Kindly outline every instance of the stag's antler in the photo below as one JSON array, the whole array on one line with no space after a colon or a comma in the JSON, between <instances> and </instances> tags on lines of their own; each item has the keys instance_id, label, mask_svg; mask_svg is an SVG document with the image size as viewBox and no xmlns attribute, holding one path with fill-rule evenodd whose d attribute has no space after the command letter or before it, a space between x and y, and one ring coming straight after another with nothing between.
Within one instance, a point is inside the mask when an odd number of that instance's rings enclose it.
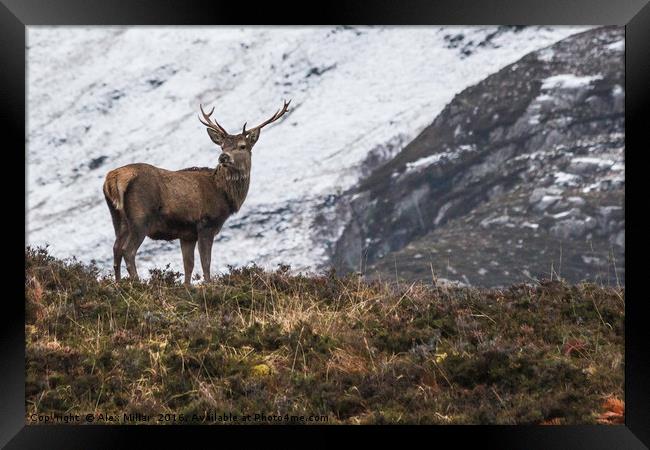
<instances>
[{"instance_id":1,"label":"stag's antler","mask_svg":"<svg viewBox=\"0 0 650 450\"><path fill-rule=\"evenodd\" d=\"M277 111L273 116L261 124L249 130L246 130L246 122L244 125L242 133L244 134L252 132L252 131L260 129L269 124L277 120L283 115L287 112L289 104L291 103L291 100L287 101L284 101L283 107Z\"/></svg>"},{"instance_id":2,"label":"stag's antler","mask_svg":"<svg viewBox=\"0 0 650 450\"><path fill-rule=\"evenodd\" d=\"M206 114L203 109L201 103L200 105L201 112L205 121L200 118L199 116L199 120L207 127L213 130L228 136L228 132L215 120L212 122L210 117L214 111L214 106L209 113Z\"/></svg>"}]
</instances>

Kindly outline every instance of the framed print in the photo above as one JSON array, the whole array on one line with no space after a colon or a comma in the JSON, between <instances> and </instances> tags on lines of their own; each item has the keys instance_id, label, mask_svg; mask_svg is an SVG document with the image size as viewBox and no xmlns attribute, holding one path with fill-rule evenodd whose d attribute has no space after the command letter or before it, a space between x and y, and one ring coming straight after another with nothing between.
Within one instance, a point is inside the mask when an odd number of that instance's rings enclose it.
<instances>
[{"instance_id":1,"label":"framed print","mask_svg":"<svg viewBox=\"0 0 650 450\"><path fill-rule=\"evenodd\" d=\"M641 250L625 244L640 237L627 200L641 169L633 162L648 144L642 116L648 109L647 67L650 60L650 7L644 2L494 2L415 2L407 8L380 1L330 5L289 25L278 4L253 8L215 2L75 2L4 1L0 8L3 62L1 89L10 155L21 159L8 165L4 199L15 200L15 167L24 166L24 242L11 235L9 247L24 255L24 304L8 294L3 335L3 420L0 442L10 448L119 446L132 441L134 433L180 436L249 430L274 434L299 424L302 432L387 432L501 448L643 448L648 445L648 371L638 265L625 263Z\"/></svg>"}]
</instances>

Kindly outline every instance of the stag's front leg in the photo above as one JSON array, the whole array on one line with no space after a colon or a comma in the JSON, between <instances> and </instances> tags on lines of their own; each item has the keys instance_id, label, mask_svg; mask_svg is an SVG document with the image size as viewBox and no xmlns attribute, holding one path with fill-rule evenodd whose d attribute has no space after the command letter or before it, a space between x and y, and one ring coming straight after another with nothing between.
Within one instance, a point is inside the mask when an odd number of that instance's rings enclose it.
<instances>
[{"instance_id":1,"label":"stag's front leg","mask_svg":"<svg viewBox=\"0 0 650 450\"><path fill-rule=\"evenodd\" d=\"M210 283L211 279L210 273L211 255L212 247L214 239L215 234L211 231L207 231L200 232L199 235L198 241L200 258L205 281Z\"/></svg>"},{"instance_id":2,"label":"stag's front leg","mask_svg":"<svg viewBox=\"0 0 650 450\"><path fill-rule=\"evenodd\" d=\"M193 270L194 264L194 254L196 246L197 240L181 240L181 247L183 259L184 267L184 284L190 287L191 283L191 278Z\"/></svg>"}]
</instances>

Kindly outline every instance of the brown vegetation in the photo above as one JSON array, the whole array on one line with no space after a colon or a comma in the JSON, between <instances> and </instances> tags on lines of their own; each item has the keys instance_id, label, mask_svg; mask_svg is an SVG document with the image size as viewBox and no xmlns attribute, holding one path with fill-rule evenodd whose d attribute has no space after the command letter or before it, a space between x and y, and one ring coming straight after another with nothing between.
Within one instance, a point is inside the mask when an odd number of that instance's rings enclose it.
<instances>
[{"instance_id":1,"label":"brown vegetation","mask_svg":"<svg viewBox=\"0 0 650 450\"><path fill-rule=\"evenodd\" d=\"M98 277L98 268L50 257L44 249L26 249L26 410L30 414L100 413L117 415L122 423L123 414L173 414L199 418L198 423L220 423L210 412L235 415L328 416L327 423L506 424L553 424L620 423L624 417L623 398L624 289L585 284L571 285L557 281L495 289L457 288L429 283L397 284L365 281L357 276L340 277L332 272L316 276L292 275L286 266L270 273L257 267L233 268L213 281L188 288L176 281L180 274L167 270L153 271L149 281L117 284L110 278Z\"/></svg>"}]
</instances>

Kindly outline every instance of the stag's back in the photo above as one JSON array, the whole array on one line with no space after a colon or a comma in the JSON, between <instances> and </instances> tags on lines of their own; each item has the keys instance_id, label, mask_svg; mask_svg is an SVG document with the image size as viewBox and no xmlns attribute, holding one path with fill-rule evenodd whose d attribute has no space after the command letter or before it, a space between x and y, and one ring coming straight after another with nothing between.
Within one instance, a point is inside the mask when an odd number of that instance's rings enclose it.
<instances>
[{"instance_id":1,"label":"stag's back","mask_svg":"<svg viewBox=\"0 0 650 450\"><path fill-rule=\"evenodd\" d=\"M121 167L108 173L104 185L104 193L111 212L120 221L125 220L143 230L149 237L156 239L195 238L197 225L219 227L233 211L232 203L228 199L227 191L222 184L214 181L213 175L216 170L207 168L193 168L174 171L165 170L148 164L138 163Z\"/></svg>"}]
</instances>

